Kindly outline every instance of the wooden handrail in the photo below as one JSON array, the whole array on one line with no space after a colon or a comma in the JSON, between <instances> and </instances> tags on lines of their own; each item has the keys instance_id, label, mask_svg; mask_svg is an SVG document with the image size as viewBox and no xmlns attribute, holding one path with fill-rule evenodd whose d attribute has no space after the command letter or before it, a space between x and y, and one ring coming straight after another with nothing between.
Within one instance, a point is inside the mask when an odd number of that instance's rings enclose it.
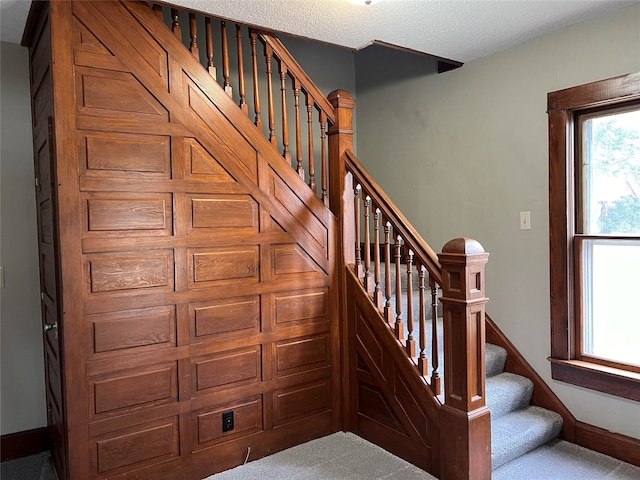
<instances>
[{"instance_id":1,"label":"wooden handrail","mask_svg":"<svg viewBox=\"0 0 640 480\"><path fill-rule=\"evenodd\" d=\"M417 260L428 269L429 275L433 277L438 284L442 284L441 267L437 255L391 200L384 192L377 182L372 178L352 151L346 150L345 155L346 170L352 174L356 183L360 184L382 212L383 217L389 220L394 226L394 231L402 237L414 254L414 261Z\"/></svg>"},{"instance_id":2,"label":"wooden handrail","mask_svg":"<svg viewBox=\"0 0 640 480\"><path fill-rule=\"evenodd\" d=\"M334 110L331 104L320 90L279 39L270 33L258 30L255 30L260 36L263 41L271 47L274 55L277 59L285 64L290 76L300 82L300 86L303 91L313 97L319 109L326 114L331 124L335 123L335 115Z\"/></svg>"}]
</instances>

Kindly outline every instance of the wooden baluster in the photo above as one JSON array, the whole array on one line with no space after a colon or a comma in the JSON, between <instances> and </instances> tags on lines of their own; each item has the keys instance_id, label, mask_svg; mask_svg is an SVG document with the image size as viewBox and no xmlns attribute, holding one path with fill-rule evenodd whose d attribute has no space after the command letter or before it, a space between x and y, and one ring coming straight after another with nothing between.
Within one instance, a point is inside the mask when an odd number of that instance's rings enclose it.
<instances>
[{"instance_id":1,"label":"wooden baluster","mask_svg":"<svg viewBox=\"0 0 640 480\"><path fill-rule=\"evenodd\" d=\"M362 188L358 183L354 190L354 214L355 236L355 256L356 274L359 279L363 277L363 270L361 256L361 248L360 237L361 239L360 220L361 215L360 208L360 195Z\"/></svg>"},{"instance_id":2,"label":"wooden baluster","mask_svg":"<svg viewBox=\"0 0 640 480\"><path fill-rule=\"evenodd\" d=\"M418 270L419 272L419 299L420 303L419 316L419 353L417 366L421 376L426 377L428 374L428 360L425 353L426 347L426 315L425 300L426 302L425 293L425 280L426 270L424 266L420 265ZM434 323L437 319L433 319Z\"/></svg>"},{"instance_id":3,"label":"wooden baluster","mask_svg":"<svg viewBox=\"0 0 640 480\"><path fill-rule=\"evenodd\" d=\"M431 290L431 302L432 311L431 309L432 325L432 372L430 382L431 388L435 396L441 394L441 379L438 371L439 365L439 351L438 328L438 317L437 313L438 301L438 287L433 277L429 275L429 283Z\"/></svg>"},{"instance_id":4,"label":"wooden baluster","mask_svg":"<svg viewBox=\"0 0 640 480\"><path fill-rule=\"evenodd\" d=\"M412 358L416 357L416 343L413 335L414 327L413 304L413 289L412 284L413 262L414 253L410 248L408 251L406 266L407 264L407 332L406 349L408 356Z\"/></svg>"},{"instance_id":5,"label":"wooden baluster","mask_svg":"<svg viewBox=\"0 0 640 480\"><path fill-rule=\"evenodd\" d=\"M248 106L246 102L245 81L244 68L243 51L242 40L241 25L236 24L236 37L237 41L238 63L239 91L240 100L239 105L242 111L248 114Z\"/></svg>"},{"instance_id":6,"label":"wooden baluster","mask_svg":"<svg viewBox=\"0 0 640 480\"><path fill-rule=\"evenodd\" d=\"M396 317L394 329L395 330L396 338L401 342L404 338L404 326L402 320L402 303L401 274L401 258L402 240L400 236L397 236L395 245L396 251L395 257L396 263L396 296L395 300L396 306Z\"/></svg>"},{"instance_id":7,"label":"wooden baluster","mask_svg":"<svg viewBox=\"0 0 640 480\"><path fill-rule=\"evenodd\" d=\"M221 24L222 53L223 59L223 69L224 89L227 94L232 98L232 89L230 85L230 75L229 56L227 35L226 22L222 21Z\"/></svg>"},{"instance_id":8,"label":"wooden baluster","mask_svg":"<svg viewBox=\"0 0 640 480\"><path fill-rule=\"evenodd\" d=\"M321 110L320 113L321 144L321 184L322 192L321 199L328 207L327 186L327 140L326 136L327 128L327 117L325 112Z\"/></svg>"},{"instance_id":9,"label":"wooden baluster","mask_svg":"<svg viewBox=\"0 0 640 480\"><path fill-rule=\"evenodd\" d=\"M307 115L308 131L308 135L309 169L308 167L309 175L309 186L314 193L316 193L315 172L314 146L313 141L313 112L314 102L310 94L308 92L306 96Z\"/></svg>"},{"instance_id":10,"label":"wooden baluster","mask_svg":"<svg viewBox=\"0 0 640 480\"><path fill-rule=\"evenodd\" d=\"M393 311L391 301L392 294L391 277L391 245L390 238L391 224L387 221L384 228L385 236L385 294L386 300L385 302L384 313L386 321L389 326L393 326L394 322Z\"/></svg>"},{"instance_id":11,"label":"wooden baluster","mask_svg":"<svg viewBox=\"0 0 640 480\"><path fill-rule=\"evenodd\" d=\"M296 137L296 170L300 177L304 180L304 169L302 163L303 158L302 147L302 142L300 122L300 84L299 79L295 78L293 79L294 95L295 123Z\"/></svg>"},{"instance_id":12,"label":"wooden baluster","mask_svg":"<svg viewBox=\"0 0 640 480\"><path fill-rule=\"evenodd\" d=\"M370 227L369 212L371 203L371 199L367 194L364 200L364 224L363 228L364 232L364 284L366 291L370 293L373 292L372 277L371 279L370 268L371 258L370 251L371 247L370 242Z\"/></svg>"},{"instance_id":13,"label":"wooden baluster","mask_svg":"<svg viewBox=\"0 0 640 480\"><path fill-rule=\"evenodd\" d=\"M182 39L181 28L179 24L179 10L177 9L171 9L172 23L172 30L175 36L182 42Z\"/></svg>"},{"instance_id":14,"label":"wooden baluster","mask_svg":"<svg viewBox=\"0 0 640 480\"><path fill-rule=\"evenodd\" d=\"M155 4L154 2L153 7L152 5L153 10L160 19L163 20L163 9L161 4Z\"/></svg>"},{"instance_id":15,"label":"wooden baluster","mask_svg":"<svg viewBox=\"0 0 640 480\"><path fill-rule=\"evenodd\" d=\"M189 13L189 21L190 37L191 41L190 42L190 50L193 56L200 62L199 50L197 42L197 21L195 13Z\"/></svg>"},{"instance_id":16,"label":"wooden baluster","mask_svg":"<svg viewBox=\"0 0 640 480\"><path fill-rule=\"evenodd\" d=\"M283 152L283 156L288 163L291 164L291 158L289 148L288 112L286 102L286 79L288 70L286 65L282 60L280 62L281 97L282 107L282 132Z\"/></svg>"},{"instance_id":17,"label":"wooden baluster","mask_svg":"<svg viewBox=\"0 0 640 480\"><path fill-rule=\"evenodd\" d=\"M275 132L275 120L274 103L272 81L272 63L273 53L272 48L268 43L265 47L266 67L268 98L268 113L269 133L269 141L275 146L277 146L277 140Z\"/></svg>"},{"instance_id":18,"label":"wooden baluster","mask_svg":"<svg viewBox=\"0 0 640 480\"><path fill-rule=\"evenodd\" d=\"M254 124L262 131L261 109L260 105L259 90L259 74L258 69L257 46L257 39L258 33L252 30L251 33L251 46L253 66L253 79L254 101L254 105L255 115Z\"/></svg>"},{"instance_id":19,"label":"wooden baluster","mask_svg":"<svg viewBox=\"0 0 640 480\"><path fill-rule=\"evenodd\" d=\"M211 76L216 79L217 75L216 68L214 64L214 53L213 34L211 22L211 18L205 16L205 25L206 47L207 59L208 57L207 69Z\"/></svg>"},{"instance_id":20,"label":"wooden baluster","mask_svg":"<svg viewBox=\"0 0 640 480\"><path fill-rule=\"evenodd\" d=\"M379 309L382 308L383 304L382 292L380 286L381 277L380 266L380 233L379 235L381 214L380 209L376 207L374 210L374 281L375 285L373 298L376 305Z\"/></svg>"}]
</instances>

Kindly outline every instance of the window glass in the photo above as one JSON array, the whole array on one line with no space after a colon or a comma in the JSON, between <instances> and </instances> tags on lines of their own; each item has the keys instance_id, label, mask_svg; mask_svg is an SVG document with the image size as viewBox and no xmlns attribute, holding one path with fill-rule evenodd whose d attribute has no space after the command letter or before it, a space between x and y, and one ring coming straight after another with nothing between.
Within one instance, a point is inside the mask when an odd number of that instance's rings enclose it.
<instances>
[{"instance_id":1,"label":"window glass","mask_svg":"<svg viewBox=\"0 0 640 480\"><path fill-rule=\"evenodd\" d=\"M636 106L629 110L592 114L581 117L581 157L582 184L579 188L582 192L582 201L580 206L578 232L591 235L640 235L640 107Z\"/></svg>"}]
</instances>

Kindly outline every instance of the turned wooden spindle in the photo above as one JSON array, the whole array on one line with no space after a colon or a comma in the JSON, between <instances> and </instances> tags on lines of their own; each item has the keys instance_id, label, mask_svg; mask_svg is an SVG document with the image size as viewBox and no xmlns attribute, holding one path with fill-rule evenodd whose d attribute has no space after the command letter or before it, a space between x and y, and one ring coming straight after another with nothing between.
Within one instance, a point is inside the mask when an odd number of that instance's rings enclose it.
<instances>
[{"instance_id":1,"label":"turned wooden spindle","mask_svg":"<svg viewBox=\"0 0 640 480\"><path fill-rule=\"evenodd\" d=\"M364 199L364 209L363 213L364 223L363 229L364 233L364 286L367 292L373 292L373 288L370 268L371 258L370 249L371 251L370 232L370 212L371 198L367 194Z\"/></svg>"},{"instance_id":2,"label":"turned wooden spindle","mask_svg":"<svg viewBox=\"0 0 640 480\"><path fill-rule=\"evenodd\" d=\"M402 240L400 236L397 236L395 244L395 250L396 248L395 256L396 278L396 294L395 298L396 310L396 316L394 328L397 340L402 341L404 338L404 327L402 319L402 299L401 276Z\"/></svg>"},{"instance_id":3,"label":"turned wooden spindle","mask_svg":"<svg viewBox=\"0 0 640 480\"><path fill-rule=\"evenodd\" d=\"M252 30L251 33L251 47L253 67L253 79L254 101L254 106L255 116L254 123L262 132L261 108L260 104L259 87L258 55L257 52L257 41L258 33Z\"/></svg>"},{"instance_id":4,"label":"turned wooden spindle","mask_svg":"<svg viewBox=\"0 0 640 480\"><path fill-rule=\"evenodd\" d=\"M181 28L179 22L179 10L177 9L171 9L172 25L172 31L177 38L182 42L182 37Z\"/></svg>"},{"instance_id":5,"label":"turned wooden spindle","mask_svg":"<svg viewBox=\"0 0 640 480\"><path fill-rule=\"evenodd\" d=\"M414 327L413 304L413 289L412 285L413 263L414 252L409 248L406 262L407 274L407 317L406 321L407 327L407 332L406 349L408 356L412 358L416 356L416 343L413 335Z\"/></svg>"},{"instance_id":6,"label":"turned wooden spindle","mask_svg":"<svg viewBox=\"0 0 640 480\"><path fill-rule=\"evenodd\" d=\"M426 270L424 266L419 265L418 271L419 273L419 300L420 304L419 313L419 351L417 367L421 376L426 377L428 374L428 360L425 352L426 348L426 326L425 289L426 287L425 282ZM436 322L437 318L432 318L432 322Z\"/></svg>"},{"instance_id":7,"label":"turned wooden spindle","mask_svg":"<svg viewBox=\"0 0 640 480\"><path fill-rule=\"evenodd\" d=\"M295 122L296 146L296 170L300 177L304 180L305 175L302 163L303 159L301 130L300 123L300 95L301 91L300 86L300 81L296 78L294 78L293 83L294 102Z\"/></svg>"},{"instance_id":8,"label":"turned wooden spindle","mask_svg":"<svg viewBox=\"0 0 640 480\"><path fill-rule=\"evenodd\" d=\"M269 141L275 146L277 146L277 140L275 132L275 117L274 104L272 78L272 67L273 51L271 46L267 44L265 48L266 72L267 81L268 111L269 137Z\"/></svg>"},{"instance_id":9,"label":"turned wooden spindle","mask_svg":"<svg viewBox=\"0 0 640 480\"><path fill-rule=\"evenodd\" d=\"M382 292L380 286L381 277L380 252L380 225L381 213L380 209L376 207L374 210L374 286L374 292L373 296L374 302L379 309L382 308L383 304Z\"/></svg>"},{"instance_id":10,"label":"turned wooden spindle","mask_svg":"<svg viewBox=\"0 0 640 480\"><path fill-rule=\"evenodd\" d=\"M243 51L242 38L241 25L237 24L236 25L237 54L238 56L238 73L239 83L238 90L240 98L239 103L240 108L246 113L248 114L248 106L246 101L245 82Z\"/></svg>"},{"instance_id":11,"label":"turned wooden spindle","mask_svg":"<svg viewBox=\"0 0 640 480\"><path fill-rule=\"evenodd\" d=\"M291 157L289 149L289 139L288 118L288 114L286 98L286 81L288 69L285 63L281 60L280 65L281 94L282 112L281 111L282 118L282 132L283 152L283 156L288 163L291 164Z\"/></svg>"},{"instance_id":12,"label":"turned wooden spindle","mask_svg":"<svg viewBox=\"0 0 640 480\"><path fill-rule=\"evenodd\" d=\"M227 94L232 98L232 89L230 85L230 72L229 59L228 40L227 35L226 22L222 21L221 24L221 37L223 64L223 69L224 89Z\"/></svg>"},{"instance_id":13,"label":"turned wooden spindle","mask_svg":"<svg viewBox=\"0 0 640 480\"><path fill-rule=\"evenodd\" d=\"M320 135L321 147L321 184L322 192L321 199L328 207L327 186L327 166L328 162L327 155L327 117L325 112L321 110L320 113L320 129L321 137Z\"/></svg>"},{"instance_id":14,"label":"turned wooden spindle","mask_svg":"<svg viewBox=\"0 0 640 480\"><path fill-rule=\"evenodd\" d=\"M306 101L307 111L308 139L309 162L308 167L309 176L309 180L308 184L314 193L316 192L315 171L315 158L314 153L313 130L313 112L314 102L309 93L307 93L307 97Z\"/></svg>"},{"instance_id":15,"label":"turned wooden spindle","mask_svg":"<svg viewBox=\"0 0 640 480\"><path fill-rule=\"evenodd\" d=\"M192 54L198 61L200 60L198 44L197 43L197 28L196 13L189 13L189 23L190 45L190 50Z\"/></svg>"},{"instance_id":16,"label":"turned wooden spindle","mask_svg":"<svg viewBox=\"0 0 640 480\"><path fill-rule=\"evenodd\" d=\"M432 372L430 381L430 385L434 395L441 395L441 379L438 371L439 365L439 355L438 351L439 346L438 335L437 311L438 303L438 288L435 279L431 276L429 276L429 285L431 290L432 326Z\"/></svg>"},{"instance_id":17,"label":"turned wooden spindle","mask_svg":"<svg viewBox=\"0 0 640 480\"><path fill-rule=\"evenodd\" d=\"M361 256L361 245L360 240L361 236L360 221L361 212L360 211L360 194L362 189L359 183L354 189L354 214L355 236L355 256L356 274L359 279L363 277L363 270Z\"/></svg>"},{"instance_id":18,"label":"turned wooden spindle","mask_svg":"<svg viewBox=\"0 0 640 480\"><path fill-rule=\"evenodd\" d=\"M390 239L391 227L391 223L387 221L384 228L385 236L385 302L384 313L386 321L389 326L393 326L394 321L393 312L391 301L392 294L391 275L391 243Z\"/></svg>"},{"instance_id":19,"label":"turned wooden spindle","mask_svg":"<svg viewBox=\"0 0 640 480\"><path fill-rule=\"evenodd\" d=\"M205 29L206 43L207 65L207 69L210 75L216 80L217 75L216 68L214 62L214 52L213 33L211 21L211 18L205 16Z\"/></svg>"}]
</instances>

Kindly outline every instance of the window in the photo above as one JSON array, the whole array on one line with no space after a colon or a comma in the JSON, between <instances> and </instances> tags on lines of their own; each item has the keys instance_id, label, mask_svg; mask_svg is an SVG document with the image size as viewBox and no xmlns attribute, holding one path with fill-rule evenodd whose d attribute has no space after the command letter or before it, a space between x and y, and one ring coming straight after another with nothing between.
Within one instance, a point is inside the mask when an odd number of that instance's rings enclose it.
<instances>
[{"instance_id":1,"label":"window","mask_svg":"<svg viewBox=\"0 0 640 480\"><path fill-rule=\"evenodd\" d=\"M551 301L551 347L552 377L562 381L640 401L640 73L614 78L550 93L548 97L549 131L550 270Z\"/></svg>"}]
</instances>

